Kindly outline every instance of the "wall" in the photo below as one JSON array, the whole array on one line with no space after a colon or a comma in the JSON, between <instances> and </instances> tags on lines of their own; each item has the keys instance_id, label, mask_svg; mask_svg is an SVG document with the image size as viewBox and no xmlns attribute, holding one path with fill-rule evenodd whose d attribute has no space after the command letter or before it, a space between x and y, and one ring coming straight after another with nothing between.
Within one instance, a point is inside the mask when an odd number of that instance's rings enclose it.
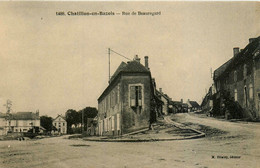
<instances>
[{"instance_id":1,"label":"wall","mask_svg":"<svg viewBox=\"0 0 260 168\"><path fill-rule=\"evenodd\" d=\"M140 129L149 127L150 113L151 113L150 109L151 93L151 83L150 78L148 74L130 74L128 75L124 75L121 80L122 82L121 92L121 97L123 101L122 125L122 129L123 133L126 133L134 131ZM131 85L135 85L136 84L141 85L143 89L142 88L143 94L143 99L142 108L140 109L135 109L130 106L130 98L129 88Z\"/></svg>"},{"instance_id":2,"label":"wall","mask_svg":"<svg viewBox=\"0 0 260 168\"><path fill-rule=\"evenodd\" d=\"M248 118L253 118L257 117L258 113L257 111L256 113L256 97L257 88L259 88L259 76L255 78L254 75L254 65L252 60L248 60L250 61L244 62L245 63L239 65L234 69L230 71L227 75L220 78L220 90L229 92L230 94L230 98L234 100L237 98L237 101L239 104L244 110L243 117ZM245 64L247 68L244 74L245 67L244 69ZM235 82L235 70L237 75ZM237 96L235 96L235 91L236 89ZM219 104L220 108L222 103ZM245 86L246 88L246 94L245 91ZM252 91L249 89L252 88ZM222 99L219 101L222 102ZM215 82L216 84L219 82ZM247 96L247 100L246 102L246 98Z\"/></svg>"},{"instance_id":3,"label":"wall","mask_svg":"<svg viewBox=\"0 0 260 168\"><path fill-rule=\"evenodd\" d=\"M164 104L162 106L162 110L163 114L168 115L168 102L166 98L162 96L161 95L161 100L162 100ZM163 93L162 92L162 94L163 94Z\"/></svg>"},{"instance_id":4,"label":"wall","mask_svg":"<svg viewBox=\"0 0 260 168\"><path fill-rule=\"evenodd\" d=\"M63 134L67 134L67 123L63 118L59 117L57 119L53 121L53 126L54 126L59 130L56 132L59 132Z\"/></svg>"},{"instance_id":5,"label":"wall","mask_svg":"<svg viewBox=\"0 0 260 168\"><path fill-rule=\"evenodd\" d=\"M257 111L257 117L260 118L260 60L259 58L255 60L254 65L254 78L255 80L254 91L255 107Z\"/></svg>"}]
</instances>

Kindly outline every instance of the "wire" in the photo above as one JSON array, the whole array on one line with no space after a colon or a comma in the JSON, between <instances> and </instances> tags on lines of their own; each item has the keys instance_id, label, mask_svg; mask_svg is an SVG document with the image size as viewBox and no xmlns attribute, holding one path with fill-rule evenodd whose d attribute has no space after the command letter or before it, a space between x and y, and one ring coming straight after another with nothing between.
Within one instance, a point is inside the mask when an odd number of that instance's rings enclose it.
<instances>
[{"instance_id":1,"label":"wire","mask_svg":"<svg viewBox=\"0 0 260 168\"><path fill-rule=\"evenodd\" d=\"M115 51L111 49L109 50L113 52L114 52L114 53L119 55L120 56L125 58L131 61L131 59Z\"/></svg>"}]
</instances>

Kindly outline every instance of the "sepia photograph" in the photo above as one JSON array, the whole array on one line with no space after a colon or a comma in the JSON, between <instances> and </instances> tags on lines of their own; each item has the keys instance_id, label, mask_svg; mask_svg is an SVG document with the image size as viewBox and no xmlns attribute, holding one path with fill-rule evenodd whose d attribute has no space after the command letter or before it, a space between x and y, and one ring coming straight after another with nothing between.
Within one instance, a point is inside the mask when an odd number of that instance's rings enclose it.
<instances>
[{"instance_id":1,"label":"sepia photograph","mask_svg":"<svg viewBox=\"0 0 260 168\"><path fill-rule=\"evenodd\" d=\"M260 166L260 1L87 1L0 1L0 158L0 168L256 168Z\"/></svg>"}]
</instances>

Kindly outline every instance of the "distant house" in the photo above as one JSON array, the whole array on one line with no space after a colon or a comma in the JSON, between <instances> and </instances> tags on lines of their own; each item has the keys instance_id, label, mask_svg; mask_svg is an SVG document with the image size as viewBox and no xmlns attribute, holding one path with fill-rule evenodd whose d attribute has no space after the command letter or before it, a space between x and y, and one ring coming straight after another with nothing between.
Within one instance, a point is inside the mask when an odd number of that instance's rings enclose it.
<instances>
[{"instance_id":1,"label":"distant house","mask_svg":"<svg viewBox=\"0 0 260 168\"><path fill-rule=\"evenodd\" d=\"M87 134L90 135L97 135L97 125L98 121L97 123L97 117L93 118L87 118Z\"/></svg>"},{"instance_id":2,"label":"distant house","mask_svg":"<svg viewBox=\"0 0 260 168\"><path fill-rule=\"evenodd\" d=\"M54 120L53 118L53 123L52 121L53 127L57 128L53 130L54 135L55 134L59 133L57 134L67 134L67 123L65 119L66 118L61 115L58 115Z\"/></svg>"},{"instance_id":3,"label":"distant house","mask_svg":"<svg viewBox=\"0 0 260 168\"><path fill-rule=\"evenodd\" d=\"M199 104L195 101L190 101L189 98L187 102L188 106L188 111L193 112L191 111L196 111L201 109Z\"/></svg>"},{"instance_id":4,"label":"distant house","mask_svg":"<svg viewBox=\"0 0 260 168\"><path fill-rule=\"evenodd\" d=\"M214 115L224 115L228 118L243 118L260 119L260 37L255 38L249 38L249 44L243 49L239 50L239 47L233 48L233 57L217 69L214 72L214 84L216 88L216 92L213 96L213 107Z\"/></svg>"},{"instance_id":5,"label":"distant house","mask_svg":"<svg viewBox=\"0 0 260 168\"><path fill-rule=\"evenodd\" d=\"M162 112L164 115L168 115L170 111L169 110L169 103L171 100L171 99L167 94L163 93L162 88L159 88L159 92L158 90L156 90L156 94L160 99L163 103L162 106Z\"/></svg>"},{"instance_id":6,"label":"distant house","mask_svg":"<svg viewBox=\"0 0 260 168\"><path fill-rule=\"evenodd\" d=\"M0 112L0 136L3 135L7 134L6 133L5 130L7 122L6 121L6 115L5 114Z\"/></svg>"},{"instance_id":7,"label":"distant house","mask_svg":"<svg viewBox=\"0 0 260 168\"><path fill-rule=\"evenodd\" d=\"M170 101L169 104L169 109L170 113L182 113L183 112L182 103L179 101Z\"/></svg>"},{"instance_id":8,"label":"distant house","mask_svg":"<svg viewBox=\"0 0 260 168\"><path fill-rule=\"evenodd\" d=\"M208 93L207 93L203 99L202 104L201 102L201 107L202 111L204 111L206 113L212 113L213 105L213 103L212 96L214 92L213 91L213 87L212 85L209 89Z\"/></svg>"},{"instance_id":9,"label":"distant house","mask_svg":"<svg viewBox=\"0 0 260 168\"><path fill-rule=\"evenodd\" d=\"M98 99L98 135L120 135L138 130L149 127L151 123L156 120L156 108L157 110L155 95L154 91L155 91L153 82L150 70L148 66L148 56L145 57L145 66L140 63L140 59L136 56L134 60L126 63L124 62L121 63L111 78L108 87L106 88Z\"/></svg>"},{"instance_id":10,"label":"distant house","mask_svg":"<svg viewBox=\"0 0 260 168\"><path fill-rule=\"evenodd\" d=\"M39 112L34 113L32 112L18 112L16 113L12 113L8 115L6 114L0 114L0 135L5 135L9 132L27 132L30 130L34 133L37 129L39 132L40 128L40 121Z\"/></svg>"}]
</instances>

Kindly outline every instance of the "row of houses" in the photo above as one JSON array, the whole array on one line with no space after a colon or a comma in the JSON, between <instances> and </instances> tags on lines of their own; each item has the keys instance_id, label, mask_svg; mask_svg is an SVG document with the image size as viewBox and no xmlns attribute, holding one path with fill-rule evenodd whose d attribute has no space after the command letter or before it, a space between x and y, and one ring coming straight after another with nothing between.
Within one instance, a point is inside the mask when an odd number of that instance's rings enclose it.
<instances>
[{"instance_id":1,"label":"row of houses","mask_svg":"<svg viewBox=\"0 0 260 168\"><path fill-rule=\"evenodd\" d=\"M0 113L0 135L6 135L9 133L25 133L31 131L32 133L41 132L43 133L46 130L40 124L40 120L39 111L34 112L24 112L10 113L8 114L4 113ZM67 132L67 124L64 118L60 115L58 115L53 121L53 127L54 125L53 133L57 133L66 134Z\"/></svg>"},{"instance_id":2,"label":"row of houses","mask_svg":"<svg viewBox=\"0 0 260 168\"><path fill-rule=\"evenodd\" d=\"M219 116L225 116L227 119L232 118L238 118L259 119L260 113L260 51L260 37L255 38L250 38L248 44L245 48L241 49L237 47L233 48L233 57L214 71L213 83L203 101L202 105L203 109L211 109L212 115Z\"/></svg>"},{"instance_id":3,"label":"row of houses","mask_svg":"<svg viewBox=\"0 0 260 168\"><path fill-rule=\"evenodd\" d=\"M98 99L98 120L97 129L98 135L120 135L150 127L152 123L156 121L156 118L170 113L187 112L189 108L191 112L200 108L198 104L193 101L188 101L188 103L178 102L174 102L167 94L163 93L162 89L156 90L156 83L154 78L152 78L151 72L149 67L148 56L144 56L144 65L140 64L140 59L137 55L133 61L122 62L112 76L107 87L103 92Z\"/></svg>"}]
</instances>

